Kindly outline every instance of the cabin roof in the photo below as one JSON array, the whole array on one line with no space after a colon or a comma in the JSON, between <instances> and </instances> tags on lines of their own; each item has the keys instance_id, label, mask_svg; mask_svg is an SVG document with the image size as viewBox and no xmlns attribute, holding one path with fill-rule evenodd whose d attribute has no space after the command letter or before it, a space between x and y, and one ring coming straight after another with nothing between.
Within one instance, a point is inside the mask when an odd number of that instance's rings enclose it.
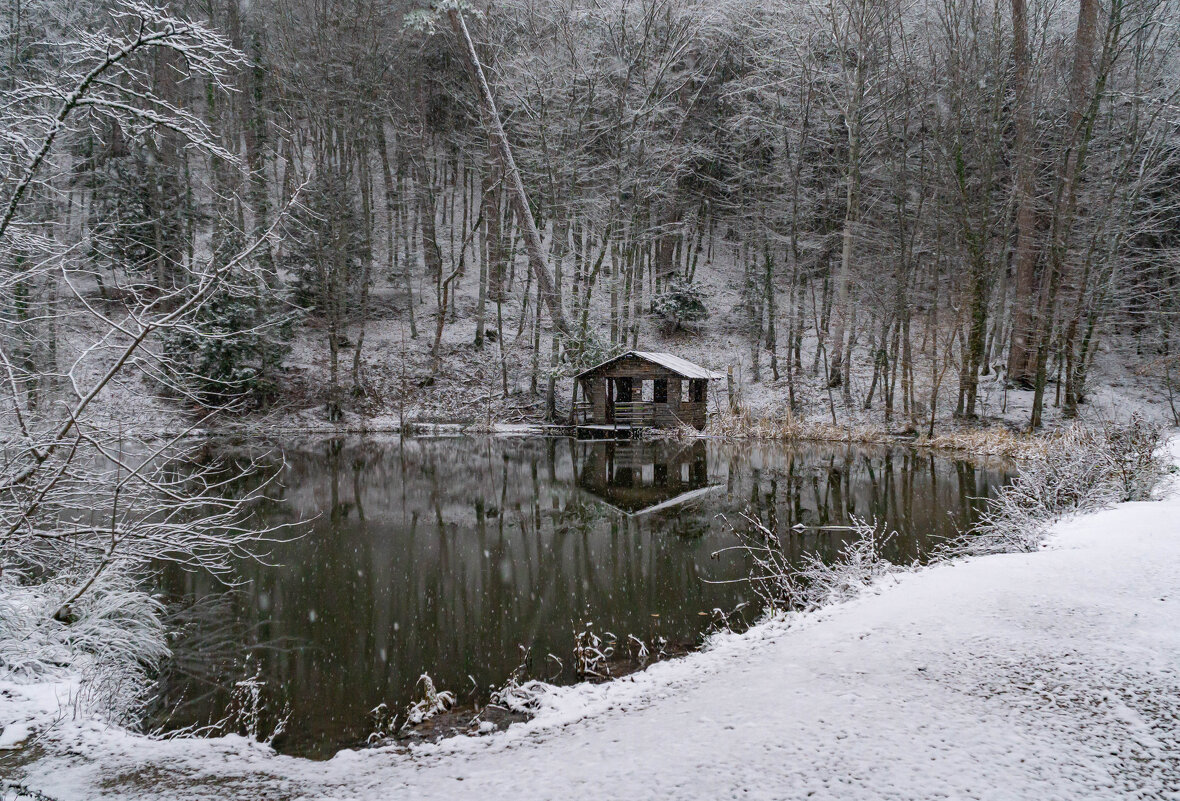
<instances>
[{"instance_id":1,"label":"cabin roof","mask_svg":"<svg viewBox=\"0 0 1180 801\"><path fill-rule=\"evenodd\" d=\"M626 357L635 357L658 365L686 379L705 379L712 380L724 378L723 374L708 369L670 353L662 352L628 351L581 372L576 377L580 378Z\"/></svg>"}]
</instances>

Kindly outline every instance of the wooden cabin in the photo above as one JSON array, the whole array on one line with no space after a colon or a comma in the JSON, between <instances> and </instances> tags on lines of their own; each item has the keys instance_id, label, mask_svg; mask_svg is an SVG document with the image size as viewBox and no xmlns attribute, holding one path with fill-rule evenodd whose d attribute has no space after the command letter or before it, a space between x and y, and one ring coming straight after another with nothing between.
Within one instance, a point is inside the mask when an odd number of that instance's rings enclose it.
<instances>
[{"instance_id":1,"label":"wooden cabin","mask_svg":"<svg viewBox=\"0 0 1180 801\"><path fill-rule=\"evenodd\" d=\"M685 424L702 431L706 422L709 381L724 378L723 374L712 371L669 353L630 351L586 370L576 376L574 415L574 423L591 434L595 430L631 430L651 427L667 428Z\"/></svg>"}]
</instances>

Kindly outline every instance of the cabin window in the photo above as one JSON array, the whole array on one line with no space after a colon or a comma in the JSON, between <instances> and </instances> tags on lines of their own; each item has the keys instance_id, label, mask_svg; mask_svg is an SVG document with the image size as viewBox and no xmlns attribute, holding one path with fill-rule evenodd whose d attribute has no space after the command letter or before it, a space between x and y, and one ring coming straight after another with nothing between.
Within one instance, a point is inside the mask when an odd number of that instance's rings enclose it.
<instances>
[{"instance_id":1,"label":"cabin window","mask_svg":"<svg viewBox=\"0 0 1180 801\"><path fill-rule=\"evenodd\" d=\"M701 379L695 379L690 382L691 401L695 403L700 403L705 401L706 389L706 381Z\"/></svg>"},{"instance_id":2,"label":"cabin window","mask_svg":"<svg viewBox=\"0 0 1180 801\"><path fill-rule=\"evenodd\" d=\"M653 399L655 403L667 404L668 400L668 383L667 379L657 379L654 381L653 394Z\"/></svg>"},{"instance_id":3,"label":"cabin window","mask_svg":"<svg viewBox=\"0 0 1180 801\"><path fill-rule=\"evenodd\" d=\"M640 400L651 403L653 399L653 380L641 380Z\"/></svg>"}]
</instances>

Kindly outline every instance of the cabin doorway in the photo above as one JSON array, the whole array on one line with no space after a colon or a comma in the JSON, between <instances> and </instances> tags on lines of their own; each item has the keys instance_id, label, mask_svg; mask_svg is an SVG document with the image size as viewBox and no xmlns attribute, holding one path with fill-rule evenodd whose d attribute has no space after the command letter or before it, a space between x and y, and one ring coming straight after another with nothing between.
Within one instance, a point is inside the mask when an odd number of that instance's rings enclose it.
<instances>
[{"instance_id":1,"label":"cabin doorway","mask_svg":"<svg viewBox=\"0 0 1180 801\"><path fill-rule=\"evenodd\" d=\"M616 421L616 403L629 403L632 399L632 377L618 377L607 379L606 396L606 422L613 425Z\"/></svg>"}]
</instances>

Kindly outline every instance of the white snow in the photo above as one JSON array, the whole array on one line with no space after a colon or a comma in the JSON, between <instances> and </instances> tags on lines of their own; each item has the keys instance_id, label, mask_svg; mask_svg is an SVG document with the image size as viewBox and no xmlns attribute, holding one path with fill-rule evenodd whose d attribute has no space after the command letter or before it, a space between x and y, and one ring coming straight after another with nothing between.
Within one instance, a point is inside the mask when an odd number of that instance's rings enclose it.
<instances>
[{"instance_id":1,"label":"white snow","mask_svg":"<svg viewBox=\"0 0 1180 801\"><path fill-rule=\"evenodd\" d=\"M743 634L718 637L708 650L608 684L551 689L537 718L498 734L419 746L411 755L394 749L342 752L325 764L284 757L241 738L155 741L93 724L58 723L41 742L45 755L15 771L21 780L61 801L98 798L489 799L675 798L680 799L1159 799L1180 798L1180 497L1172 490L1165 500L1127 504L1057 525L1049 545L1037 553L983 557L890 577L853 601L806 615L770 620ZM0 723L27 718L34 700L18 698L21 687L0 684Z\"/></svg>"},{"instance_id":2,"label":"white snow","mask_svg":"<svg viewBox=\"0 0 1180 801\"><path fill-rule=\"evenodd\" d=\"M8 724L0 733L0 750L11 750L24 743L31 733L31 729L27 723L14 721Z\"/></svg>"}]
</instances>

